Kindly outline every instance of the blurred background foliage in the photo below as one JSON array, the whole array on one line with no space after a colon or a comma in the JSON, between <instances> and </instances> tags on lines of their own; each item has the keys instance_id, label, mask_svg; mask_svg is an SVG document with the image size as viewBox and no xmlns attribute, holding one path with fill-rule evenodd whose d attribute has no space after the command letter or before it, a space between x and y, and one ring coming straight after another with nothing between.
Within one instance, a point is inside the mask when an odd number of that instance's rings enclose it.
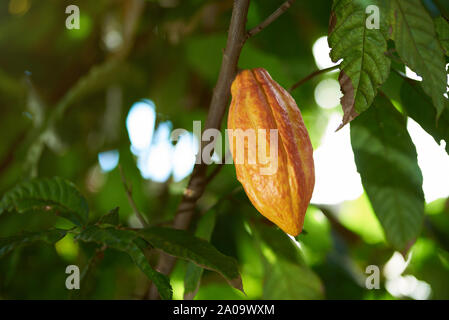
<instances>
[{"instance_id":1,"label":"blurred background foliage","mask_svg":"<svg viewBox=\"0 0 449 320\"><path fill-rule=\"evenodd\" d=\"M121 224L138 227L139 223L128 202L117 165L121 164L137 205L152 224L164 224L172 219L191 170L191 146L168 141L169 130L180 128L193 132L193 121L204 121L221 61L233 1L171 0L148 1L112 0L1 0L0 8L0 194L28 176L60 176L74 182L88 200L92 220L119 206ZM208 187L198 206L198 212L204 213L213 205L216 218L210 240L221 252L239 259L246 296L232 288L217 274L205 270L196 299L282 299L313 298L307 286L318 286L326 299L449 299L449 180L447 155L418 128L415 134L432 147L418 147L418 157L433 148L439 164L419 162L425 178L426 212L424 231L405 258L387 244L381 227L361 186L349 141L349 127L334 133L342 116L336 72L313 78L293 92L311 136L317 168L317 187L305 221L305 232L294 242L259 215L238 186L233 165L226 165ZM69 292L65 287L65 267L70 264L79 265L82 271L96 247L73 241L68 235L53 246L38 244L17 250L0 260L0 299L44 299L87 298L98 299L141 298L148 286L146 278L124 253L108 250L90 273L81 291ZM240 58L239 68L264 67L285 89L318 68L329 67L326 37L332 0L299 1L279 19L247 43ZM35 231L54 225L62 228L71 226L60 218L45 213L21 215L6 213L0 216L0 237L6 237L24 230ZM275 10L282 1L251 1L246 27L252 28ZM175 300L183 298L185 273L188 263L179 260L171 277ZM367 265L378 265L381 271L380 290L366 290ZM67 30L65 7L78 4L81 14L80 29ZM131 110L144 110L131 120ZM42 131L46 137L39 147ZM191 229L195 232L199 215ZM63 108L63 114L53 115Z\"/></svg>"}]
</instances>

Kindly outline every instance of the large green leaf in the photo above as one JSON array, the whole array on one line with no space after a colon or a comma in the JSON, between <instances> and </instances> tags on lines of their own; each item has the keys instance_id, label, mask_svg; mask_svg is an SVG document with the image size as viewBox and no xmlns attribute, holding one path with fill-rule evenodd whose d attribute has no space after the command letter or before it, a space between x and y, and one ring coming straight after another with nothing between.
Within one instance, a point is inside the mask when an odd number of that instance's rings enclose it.
<instances>
[{"instance_id":1,"label":"large green leaf","mask_svg":"<svg viewBox=\"0 0 449 320\"><path fill-rule=\"evenodd\" d=\"M15 210L20 213L42 210L47 211L51 211L68 219L77 225L83 225L87 223L88 217L88 208L86 200L80 193L74 184L66 180L59 177L51 178L39 178L28 181L22 182L17 185L9 191L5 193L0 202L0 214L5 211Z\"/></svg>"},{"instance_id":2,"label":"large green leaf","mask_svg":"<svg viewBox=\"0 0 449 320\"><path fill-rule=\"evenodd\" d=\"M436 113L434 108L433 108L431 99L426 95L420 86L420 83L412 80L406 79L401 86L400 94L402 103L402 107L406 114L417 122L425 131L431 135L439 145L442 139L446 142L446 151L449 155L449 102L445 100L445 107L437 124L435 121Z\"/></svg>"},{"instance_id":3,"label":"large green leaf","mask_svg":"<svg viewBox=\"0 0 449 320\"><path fill-rule=\"evenodd\" d=\"M36 242L42 242L50 244L54 244L65 236L67 232L66 230L58 229L51 229L46 231L36 232L24 232L18 235L13 236L5 238L0 238L0 258L1 258L13 250L19 247L32 244Z\"/></svg>"},{"instance_id":4,"label":"large green leaf","mask_svg":"<svg viewBox=\"0 0 449 320\"><path fill-rule=\"evenodd\" d=\"M154 270L149 263L140 245L142 240L134 231L128 230L117 229L113 227L102 228L97 226L89 226L78 235L76 239L87 242L95 242L126 253L131 257L133 261L141 270L157 287L160 295L164 299L172 299L172 289L168 278L164 275Z\"/></svg>"},{"instance_id":5,"label":"large green leaf","mask_svg":"<svg viewBox=\"0 0 449 320\"><path fill-rule=\"evenodd\" d=\"M342 59L339 80L343 94L341 101L344 113L342 126L349 122L362 112L368 109L376 95L378 87L387 79L390 69L390 60L385 54L387 50L387 41L385 35L385 31L388 15L384 14L385 10L384 2L380 0L370 1L369 4L376 5L380 10L379 29L368 29L365 24L370 15L366 13L367 4L365 0L334 0L328 38L329 44L332 49L330 55L334 63Z\"/></svg>"},{"instance_id":6,"label":"large green leaf","mask_svg":"<svg viewBox=\"0 0 449 320\"><path fill-rule=\"evenodd\" d=\"M391 9L392 37L395 42L398 54L411 69L423 78L423 89L431 98L439 116L444 108L444 99L443 95L446 91L446 86L447 78L443 51L437 38L433 21L431 17L423 6L420 0L391 0Z\"/></svg>"},{"instance_id":7,"label":"large green leaf","mask_svg":"<svg viewBox=\"0 0 449 320\"><path fill-rule=\"evenodd\" d=\"M362 182L376 214L385 232L387 240L396 248L400 250L406 249L416 238L421 230L424 214L424 197L422 189L422 175L417 163L417 153L406 128L406 119L394 107L384 95L377 97L370 109L351 123L351 141L357 167L361 176Z\"/></svg>"},{"instance_id":8,"label":"large green leaf","mask_svg":"<svg viewBox=\"0 0 449 320\"><path fill-rule=\"evenodd\" d=\"M200 282L204 269L193 262L188 262L186 269L184 284L184 299L189 300L193 299L197 292L200 284ZM207 241L209 241L213 231L215 225L216 215L215 210L210 210L200 218L195 234L198 237Z\"/></svg>"},{"instance_id":9,"label":"large green leaf","mask_svg":"<svg viewBox=\"0 0 449 320\"><path fill-rule=\"evenodd\" d=\"M294 300L315 299L319 299L323 298L323 287L320 279L311 269L306 266L297 264L281 259L277 259L274 263L270 264L269 268L266 273L266 277L263 292L263 299L276 300Z\"/></svg>"},{"instance_id":10,"label":"large green leaf","mask_svg":"<svg viewBox=\"0 0 449 320\"><path fill-rule=\"evenodd\" d=\"M194 236L185 231L170 228L156 227L152 227L140 230L139 234L153 246L171 255L194 262L204 268L218 272L227 280L229 284L238 289L243 291L242 281L239 272L237 262L232 258L221 253L213 246L209 242Z\"/></svg>"}]
</instances>

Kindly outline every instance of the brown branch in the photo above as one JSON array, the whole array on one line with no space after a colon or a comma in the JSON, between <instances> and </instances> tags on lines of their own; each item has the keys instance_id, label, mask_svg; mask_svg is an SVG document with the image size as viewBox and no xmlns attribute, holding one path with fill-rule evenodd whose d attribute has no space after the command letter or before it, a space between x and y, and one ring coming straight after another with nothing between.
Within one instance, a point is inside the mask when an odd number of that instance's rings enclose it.
<instances>
[{"instance_id":1,"label":"brown branch","mask_svg":"<svg viewBox=\"0 0 449 320\"><path fill-rule=\"evenodd\" d=\"M291 92L298 87L315 77L321 74L338 69L341 66L339 65L334 65L336 66L329 67L324 69L318 70L310 74L304 78L300 80L293 85L291 87L288 91Z\"/></svg>"},{"instance_id":2,"label":"brown branch","mask_svg":"<svg viewBox=\"0 0 449 320\"><path fill-rule=\"evenodd\" d=\"M249 4L249 0L234 0L226 47L222 58L222 62L217 82L214 89L204 130L212 128L219 129L230 98L230 88L237 72L237 67L240 54L246 39L246 21ZM206 173L207 166L203 163L195 164L194 169L187 187L174 219L173 228L186 230L189 226L195 210L197 200L201 197L205 189ZM156 269L160 272L168 275L172 270L176 261L174 257L161 253ZM159 295L156 288L153 284L149 292L148 298L153 299L157 299ZM205 141L201 144L205 147ZM201 152L197 155L201 157Z\"/></svg>"},{"instance_id":3,"label":"brown branch","mask_svg":"<svg viewBox=\"0 0 449 320\"><path fill-rule=\"evenodd\" d=\"M247 39L257 34L273 22L283 14L287 9L291 7L291 5L296 1L294 0L287 0L275 11L267 18L262 22L258 25L247 32L246 37Z\"/></svg>"},{"instance_id":4,"label":"brown branch","mask_svg":"<svg viewBox=\"0 0 449 320\"><path fill-rule=\"evenodd\" d=\"M143 226L147 228L148 224L138 209L137 206L132 197L132 192L126 181L126 178L124 174L123 169L121 165L119 165L119 169L121 177L122 182L128 199L128 201L133 210L133 211Z\"/></svg>"}]
</instances>

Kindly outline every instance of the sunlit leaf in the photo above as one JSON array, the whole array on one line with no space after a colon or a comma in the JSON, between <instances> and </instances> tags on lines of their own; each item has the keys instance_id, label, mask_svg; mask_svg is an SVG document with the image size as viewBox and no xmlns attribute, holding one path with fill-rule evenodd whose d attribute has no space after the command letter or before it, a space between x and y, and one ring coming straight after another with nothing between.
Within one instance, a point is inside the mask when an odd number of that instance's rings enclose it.
<instances>
[{"instance_id":1,"label":"sunlit leaf","mask_svg":"<svg viewBox=\"0 0 449 320\"><path fill-rule=\"evenodd\" d=\"M310 269L306 266L292 263L279 258L275 263L271 264L269 269L266 273L263 295L263 299L274 300L293 300L316 299L322 299L324 296L322 283L318 276Z\"/></svg>"}]
</instances>

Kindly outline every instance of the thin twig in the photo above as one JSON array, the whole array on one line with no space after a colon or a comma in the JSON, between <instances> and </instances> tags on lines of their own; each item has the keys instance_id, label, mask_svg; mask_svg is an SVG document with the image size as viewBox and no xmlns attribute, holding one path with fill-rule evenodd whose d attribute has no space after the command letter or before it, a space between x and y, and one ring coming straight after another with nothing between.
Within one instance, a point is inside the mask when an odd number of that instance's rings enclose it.
<instances>
[{"instance_id":1,"label":"thin twig","mask_svg":"<svg viewBox=\"0 0 449 320\"><path fill-rule=\"evenodd\" d=\"M134 212L137 217L143 226L147 228L148 224L138 209L132 197L132 192L126 181L122 166L120 165L119 164L119 169L121 177L122 182L128 199L128 201Z\"/></svg>"},{"instance_id":2,"label":"thin twig","mask_svg":"<svg viewBox=\"0 0 449 320\"><path fill-rule=\"evenodd\" d=\"M336 66L329 67L324 69L318 70L310 74L304 78L300 80L293 85L291 87L288 91L291 92L295 89L303 84L308 81L317 76L321 74L335 70L339 68L341 66L339 65L334 65Z\"/></svg>"},{"instance_id":3,"label":"thin twig","mask_svg":"<svg viewBox=\"0 0 449 320\"><path fill-rule=\"evenodd\" d=\"M283 14L287 9L291 7L291 5L296 1L294 0L287 0L275 11L267 18L262 22L258 25L247 32L246 39L247 39L257 34L273 22Z\"/></svg>"}]
</instances>

